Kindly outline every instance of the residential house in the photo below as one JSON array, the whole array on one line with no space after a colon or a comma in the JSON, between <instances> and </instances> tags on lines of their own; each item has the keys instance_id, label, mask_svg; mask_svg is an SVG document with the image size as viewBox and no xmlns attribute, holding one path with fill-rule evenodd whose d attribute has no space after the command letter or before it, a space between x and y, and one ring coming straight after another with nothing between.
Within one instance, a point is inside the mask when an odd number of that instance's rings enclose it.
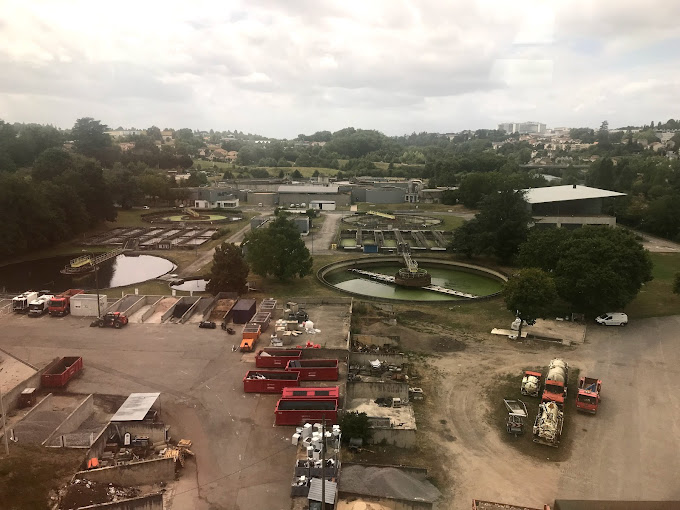
<instances>
[{"instance_id":1,"label":"residential house","mask_svg":"<svg viewBox=\"0 0 680 510\"><path fill-rule=\"evenodd\" d=\"M237 159L238 155L238 151L228 151L227 156L224 158L231 162L233 162Z\"/></svg>"},{"instance_id":2,"label":"residential house","mask_svg":"<svg viewBox=\"0 0 680 510\"><path fill-rule=\"evenodd\" d=\"M172 140L174 135L174 131L172 130L163 130L161 133L162 139L166 142L168 142Z\"/></svg>"},{"instance_id":3,"label":"residential house","mask_svg":"<svg viewBox=\"0 0 680 510\"><path fill-rule=\"evenodd\" d=\"M119 143L118 145L123 152L127 152L135 147L135 142L122 142L124 143Z\"/></svg>"},{"instance_id":4,"label":"residential house","mask_svg":"<svg viewBox=\"0 0 680 510\"><path fill-rule=\"evenodd\" d=\"M107 134L112 138L115 139L128 136L134 136L134 135L138 136L147 133L143 130L138 130L132 129L128 130L124 129L119 130L113 130L105 132Z\"/></svg>"},{"instance_id":5,"label":"residential house","mask_svg":"<svg viewBox=\"0 0 680 510\"><path fill-rule=\"evenodd\" d=\"M647 147L655 152L665 149L665 144L664 144L660 142L654 142L652 143Z\"/></svg>"}]
</instances>

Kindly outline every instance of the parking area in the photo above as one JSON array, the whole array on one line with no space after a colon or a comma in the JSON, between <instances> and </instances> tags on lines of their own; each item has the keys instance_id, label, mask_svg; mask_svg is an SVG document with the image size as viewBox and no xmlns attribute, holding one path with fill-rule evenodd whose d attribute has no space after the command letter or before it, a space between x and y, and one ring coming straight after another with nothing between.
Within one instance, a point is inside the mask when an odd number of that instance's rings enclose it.
<instances>
[{"instance_id":1,"label":"parking area","mask_svg":"<svg viewBox=\"0 0 680 510\"><path fill-rule=\"evenodd\" d=\"M677 333L680 329L680 316L632 321L627 328L588 325L585 344L574 347L553 346L545 343L515 344L507 340L467 344L463 351L447 355L431 363L439 370L438 387L429 404L428 426L419 428L429 441L436 441L442 452L443 466L449 473L453 483L446 494L455 504L443 508L467 509L472 498L520 504L539 508L557 498L584 499L680 500L680 489L675 480L680 464L677 452L680 447L678 377L680 373L680 345L677 341ZM565 412L573 415L572 426L564 431L568 437L561 451L531 444L536 449L524 453L510 445L506 435L489 417L492 405L503 406L502 401L489 401L487 395L493 384L507 374L516 374L519 385L521 371L528 367L544 366L554 357L563 358L582 375L596 376L603 381L602 403L596 416L576 413L573 400L569 399ZM527 396L531 424L535 415L536 401Z\"/></svg>"}]
</instances>

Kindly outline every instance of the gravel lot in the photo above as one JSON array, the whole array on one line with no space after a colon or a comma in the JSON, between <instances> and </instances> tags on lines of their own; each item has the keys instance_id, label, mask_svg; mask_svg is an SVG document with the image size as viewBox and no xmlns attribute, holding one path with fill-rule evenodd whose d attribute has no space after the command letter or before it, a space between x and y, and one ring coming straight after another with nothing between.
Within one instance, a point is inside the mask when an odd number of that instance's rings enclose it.
<instances>
[{"instance_id":1,"label":"gravel lot","mask_svg":"<svg viewBox=\"0 0 680 510\"><path fill-rule=\"evenodd\" d=\"M455 440L443 441L440 433L429 432L432 441L437 441L442 450L443 463L454 483L447 494L453 504L443 503L440 508L468 509L472 498L526 505L539 508L557 498L588 499L680 500L680 487L676 481L676 473L680 472L680 426L678 422L680 407L679 385L680 345L676 340L680 327L680 316L634 321L626 328L589 325L585 345L569 348L542 345L518 346L505 340L469 344L464 351L447 355L430 363L439 370L441 389L433 396L435 412L429 419L437 425L443 419ZM555 356L564 358L583 375L591 374L603 380L603 400L596 416L577 414L571 399L565 412L574 414L570 452L566 452L567 460L558 463L549 459L556 451L545 446L545 459L524 455L505 441L505 432L490 425L488 419L489 403L484 394L499 374L516 373L518 385L522 368L544 365Z\"/></svg>"}]
</instances>

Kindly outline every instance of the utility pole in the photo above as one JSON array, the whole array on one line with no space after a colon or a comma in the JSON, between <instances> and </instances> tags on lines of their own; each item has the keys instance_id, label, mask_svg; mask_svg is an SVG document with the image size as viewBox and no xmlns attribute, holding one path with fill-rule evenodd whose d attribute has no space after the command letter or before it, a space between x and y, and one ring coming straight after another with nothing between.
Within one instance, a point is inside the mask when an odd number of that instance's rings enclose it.
<instances>
[{"instance_id":1,"label":"utility pole","mask_svg":"<svg viewBox=\"0 0 680 510\"><path fill-rule=\"evenodd\" d=\"M5 414L3 396L0 388L0 412L2 415L2 425L5 450L6 455L9 456L9 450L7 433L6 426L6 419ZM0 368L0 372L4 369Z\"/></svg>"},{"instance_id":2,"label":"utility pole","mask_svg":"<svg viewBox=\"0 0 680 510\"><path fill-rule=\"evenodd\" d=\"M98 266L96 263L94 267L95 271L95 280L96 288L97 310L97 316L99 320L101 318L100 301L99 291L98 280Z\"/></svg>"}]
</instances>

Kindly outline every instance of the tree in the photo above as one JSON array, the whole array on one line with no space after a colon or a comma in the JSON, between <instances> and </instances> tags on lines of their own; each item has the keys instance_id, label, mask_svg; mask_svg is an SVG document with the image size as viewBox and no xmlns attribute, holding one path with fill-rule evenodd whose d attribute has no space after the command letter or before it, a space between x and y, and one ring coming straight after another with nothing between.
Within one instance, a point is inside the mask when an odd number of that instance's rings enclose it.
<instances>
[{"instance_id":1,"label":"tree","mask_svg":"<svg viewBox=\"0 0 680 510\"><path fill-rule=\"evenodd\" d=\"M291 174L291 178L296 179L300 179L303 177L301 173L298 169L295 169Z\"/></svg>"},{"instance_id":2,"label":"tree","mask_svg":"<svg viewBox=\"0 0 680 510\"><path fill-rule=\"evenodd\" d=\"M506 284L503 291L506 307L520 319L518 338L521 339L522 325L525 320L529 325L533 325L538 318L544 318L550 315L553 305L557 298L557 293L554 280L547 272L537 268L527 268L510 278Z\"/></svg>"},{"instance_id":3,"label":"tree","mask_svg":"<svg viewBox=\"0 0 680 510\"><path fill-rule=\"evenodd\" d=\"M370 440L371 434L370 422L366 413L350 412L345 412L340 421L340 425L342 432L343 442L348 443L352 438L362 439L365 445Z\"/></svg>"},{"instance_id":4,"label":"tree","mask_svg":"<svg viewBox=\"0 0 680 510\"><path fill-rule=\"evenodd\" d=\"M283 215L278 215L276 219L266 227L259 228L246 235L247 251L246 259L249 263L254 273L264 277L273 276L280 280L286 280L292 277L297 277L301 278L312 272L312 258L301 237L298 229L294 222L288 219Z\"/></svg>"},{"instance_id":5,"label":"tree","mask_svg":"<svg viewBox=\"0 0 680 510\"><path fill-rule=\"evenodd\" d=\"M608 121L606 120L602 122L597 134L598 145L602 147L606 147L610 146Z\"/></svg>"},{"instance_id":6,"label":"tree","mask_svg":"<svg viewBox=\"0 0 680 510\"><path fill-rule=\"evenodd\" d=\"M104 150L111 146L111 139L109 135L105 133L107 126L100 123L92 118L86 117L77 120L72 130L72 136L75 142L75 147L78 152L87 156L99 158Z\"/></svg>"},{"instance_id":7,"label":"tree","mask_svg":"<svg viewBox=\"0 0 680 510\"><path fill-rule=\"evenodd\" d=\"M214 255L208 283L206 287L207 291L214 295L220 292L235 292L240 294L246 290L246 285L249 272L249 267L241 252L240 248L232 243L223 242L220 246L216 247Z\"/></svg>"},{"instance_id":8,"label":"tree","mask_svg":"<svg viewBox=\"0 0 680 510\"><path fill-rule=\"evenodd\" d=\"M561 254L554 272L558 293L562 298L571 303L575 310L595 316L604 311L623 308L634 299L643 284L652 279L652 263L647 252L630 231L620 228L585 226L572 232L569 239L562 243L560 247Z\"/></svg>"},{"instance_id":9,"label":"tree","mask_svg":"<svg viewBox=\"0 0 680 510\"><path fill-rule=\"evenodd\" d=\"M531 219L530 209L524 198L524 191L507 188L498 192L487 195L481 202L480 211L475 218L455 231L451 246L452 250L464 253L469 256L484 253L494 255L506 263L518 252L519 247L526 239L528 231L528 224Z\"/></svg>"},{"instance_id":10,"label":"tree","mask_svg":"<svg viewBox=\"0 0 680 510\"><path fill-rule=\"evenodd\" d=\"M520 246L518 256L518 262L521 267L530 268L539 268L544 271L551 272L556 268L561 256L563 243L570 238L570 230L559 228L540 229L532 228L529 233L526 241Z\"/></svg>"}]
</instances>

